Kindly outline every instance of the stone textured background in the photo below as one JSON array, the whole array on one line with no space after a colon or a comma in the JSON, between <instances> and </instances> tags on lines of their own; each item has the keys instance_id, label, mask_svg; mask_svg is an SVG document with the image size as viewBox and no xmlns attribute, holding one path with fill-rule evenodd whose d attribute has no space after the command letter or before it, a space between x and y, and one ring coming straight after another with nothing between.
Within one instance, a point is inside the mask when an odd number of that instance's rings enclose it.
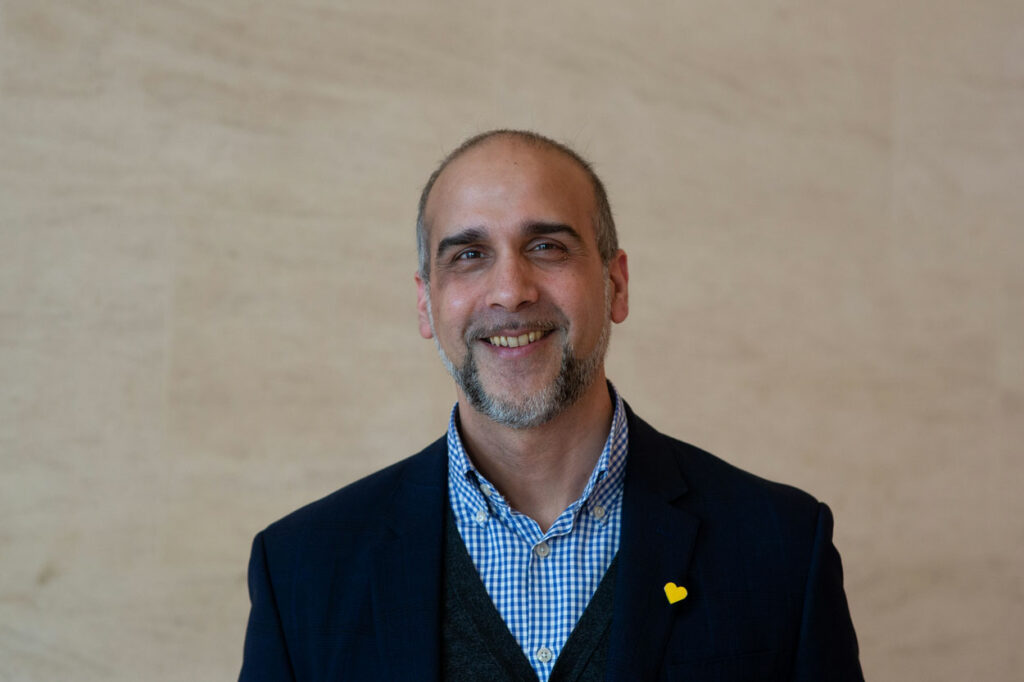
<instances>
[{"instance_id":1,"label":"stone textured background","mask_svg":"<svg viewBox=\"0 0 1024 682\"><path fill-rule=\"evenodd\" d=\"M454 394L430 344L415 332L413 219L417 190L441 155L468 134L496 126L532 127L570 143L592 158L608 184L631 268L632 316L614 331L609 373L627 399L653 424L766 477L798 484L833 505L866 675L873 680L1024 680L1019 619L1024 603L1024 270L1024 5L1018 0L782 0L754 3L495 2L0 0L0 680L215 680L236 676L248 606L245 572L251 535L285 512L417 450L441 433Z\"/></svg>"}]
</instances>

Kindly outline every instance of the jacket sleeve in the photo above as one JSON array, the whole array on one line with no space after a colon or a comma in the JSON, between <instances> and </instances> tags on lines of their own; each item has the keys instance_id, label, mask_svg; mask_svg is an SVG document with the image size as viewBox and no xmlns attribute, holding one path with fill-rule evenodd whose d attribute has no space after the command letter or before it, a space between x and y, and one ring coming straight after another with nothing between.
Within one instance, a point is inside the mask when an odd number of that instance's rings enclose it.
<instances>
[{"instance_id":1,"label":"jacket sleeve","mask_svg":"<svg viewBox=\"0 0 1024 682\"><path fill-rule=\"evenodd\" d=\"M843 586L843 575L840 557L832 542L833 518L830 509L824 504L820 504L814 543L805 591L800 632L793 678L794 682L818 682L827 681L848 682L864 682L859 660L858 646Z\"/></svg>"},{"instance_id":2,"label":"jacket sleeve","mask_svg":"<svg viewBox=\"0 0 1024 682\"><path fill-rule=\"evenodd\" d=\"M240 682L295 682L280 616L268 568L264 536L261 532L254 538L248 572L248 581L251 607L245 639L242 667L239 678Z\"/></svg>"}]
</instances>

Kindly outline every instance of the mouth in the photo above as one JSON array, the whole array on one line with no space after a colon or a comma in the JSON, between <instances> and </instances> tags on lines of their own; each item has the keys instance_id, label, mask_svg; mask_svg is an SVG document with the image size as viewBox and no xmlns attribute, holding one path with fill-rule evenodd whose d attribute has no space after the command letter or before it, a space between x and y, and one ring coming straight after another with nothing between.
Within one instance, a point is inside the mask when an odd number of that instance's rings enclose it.
<instances>
[{"instance_id":1,"label":"mouth","mask_svg":"<svg viewBox=\"0 0 1024 682\"><path fill-rule=\"evenodd\" d=\"M514 348L525 346L537 342L549 334L550 330L532 331L518 335L506 336L501 335L486 337L484 340L494 346Z\"/></svg>"}]
</instances>

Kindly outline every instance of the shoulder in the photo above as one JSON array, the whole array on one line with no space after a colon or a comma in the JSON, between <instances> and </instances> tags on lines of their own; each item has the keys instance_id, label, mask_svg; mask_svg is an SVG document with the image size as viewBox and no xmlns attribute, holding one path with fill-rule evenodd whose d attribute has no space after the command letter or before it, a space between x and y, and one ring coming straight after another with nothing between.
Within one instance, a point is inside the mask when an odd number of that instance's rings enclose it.
<instances>
[{"instance_id":1,"label":"shoulder","mask_svg":"<svg viewBox=\"0 0 1024 682\"><path fill-rule=\"evenodd\" d=\"M769 526L779 530L790 529L802 535L812 532L823 510L828 511L815 497L796 487L766 479L739 468L698 447L659 432L630 411L630 460L641 477L656 476L663 480L676 481L680 502L706 520L713 520L718 523L740 522L752 530Z\"/></svg>"}]
</instances>

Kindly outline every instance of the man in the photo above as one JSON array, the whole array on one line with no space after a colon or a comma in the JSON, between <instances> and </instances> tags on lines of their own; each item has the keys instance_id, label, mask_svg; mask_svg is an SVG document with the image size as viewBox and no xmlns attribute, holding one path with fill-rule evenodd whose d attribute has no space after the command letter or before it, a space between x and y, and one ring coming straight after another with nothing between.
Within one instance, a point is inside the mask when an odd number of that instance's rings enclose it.
<instances>
[{"instance_id":1,"label":"man","mask_svg":"<svg viewBox=\"0 0 1024 682\"><path fill-rule=\"evenodd\" d=\"M567 148L532 132L494 131L470 139L446 158L422 191L418 222L420 267L416 275L420 333L434 341L455 382L458 399L445 437L413 456L318 501L269 526L254 541L249 577L251 602L242 680L335 680L532 679L571 680L861 680L857 644L843 591L840 559L831 542L832 519L828 508L796 489L758 479L690 446L660 434L633 414L604 376L604 358L611 324L628 316L628 271L602 185L587 163Z\"/></svg>"}]
</instances>

